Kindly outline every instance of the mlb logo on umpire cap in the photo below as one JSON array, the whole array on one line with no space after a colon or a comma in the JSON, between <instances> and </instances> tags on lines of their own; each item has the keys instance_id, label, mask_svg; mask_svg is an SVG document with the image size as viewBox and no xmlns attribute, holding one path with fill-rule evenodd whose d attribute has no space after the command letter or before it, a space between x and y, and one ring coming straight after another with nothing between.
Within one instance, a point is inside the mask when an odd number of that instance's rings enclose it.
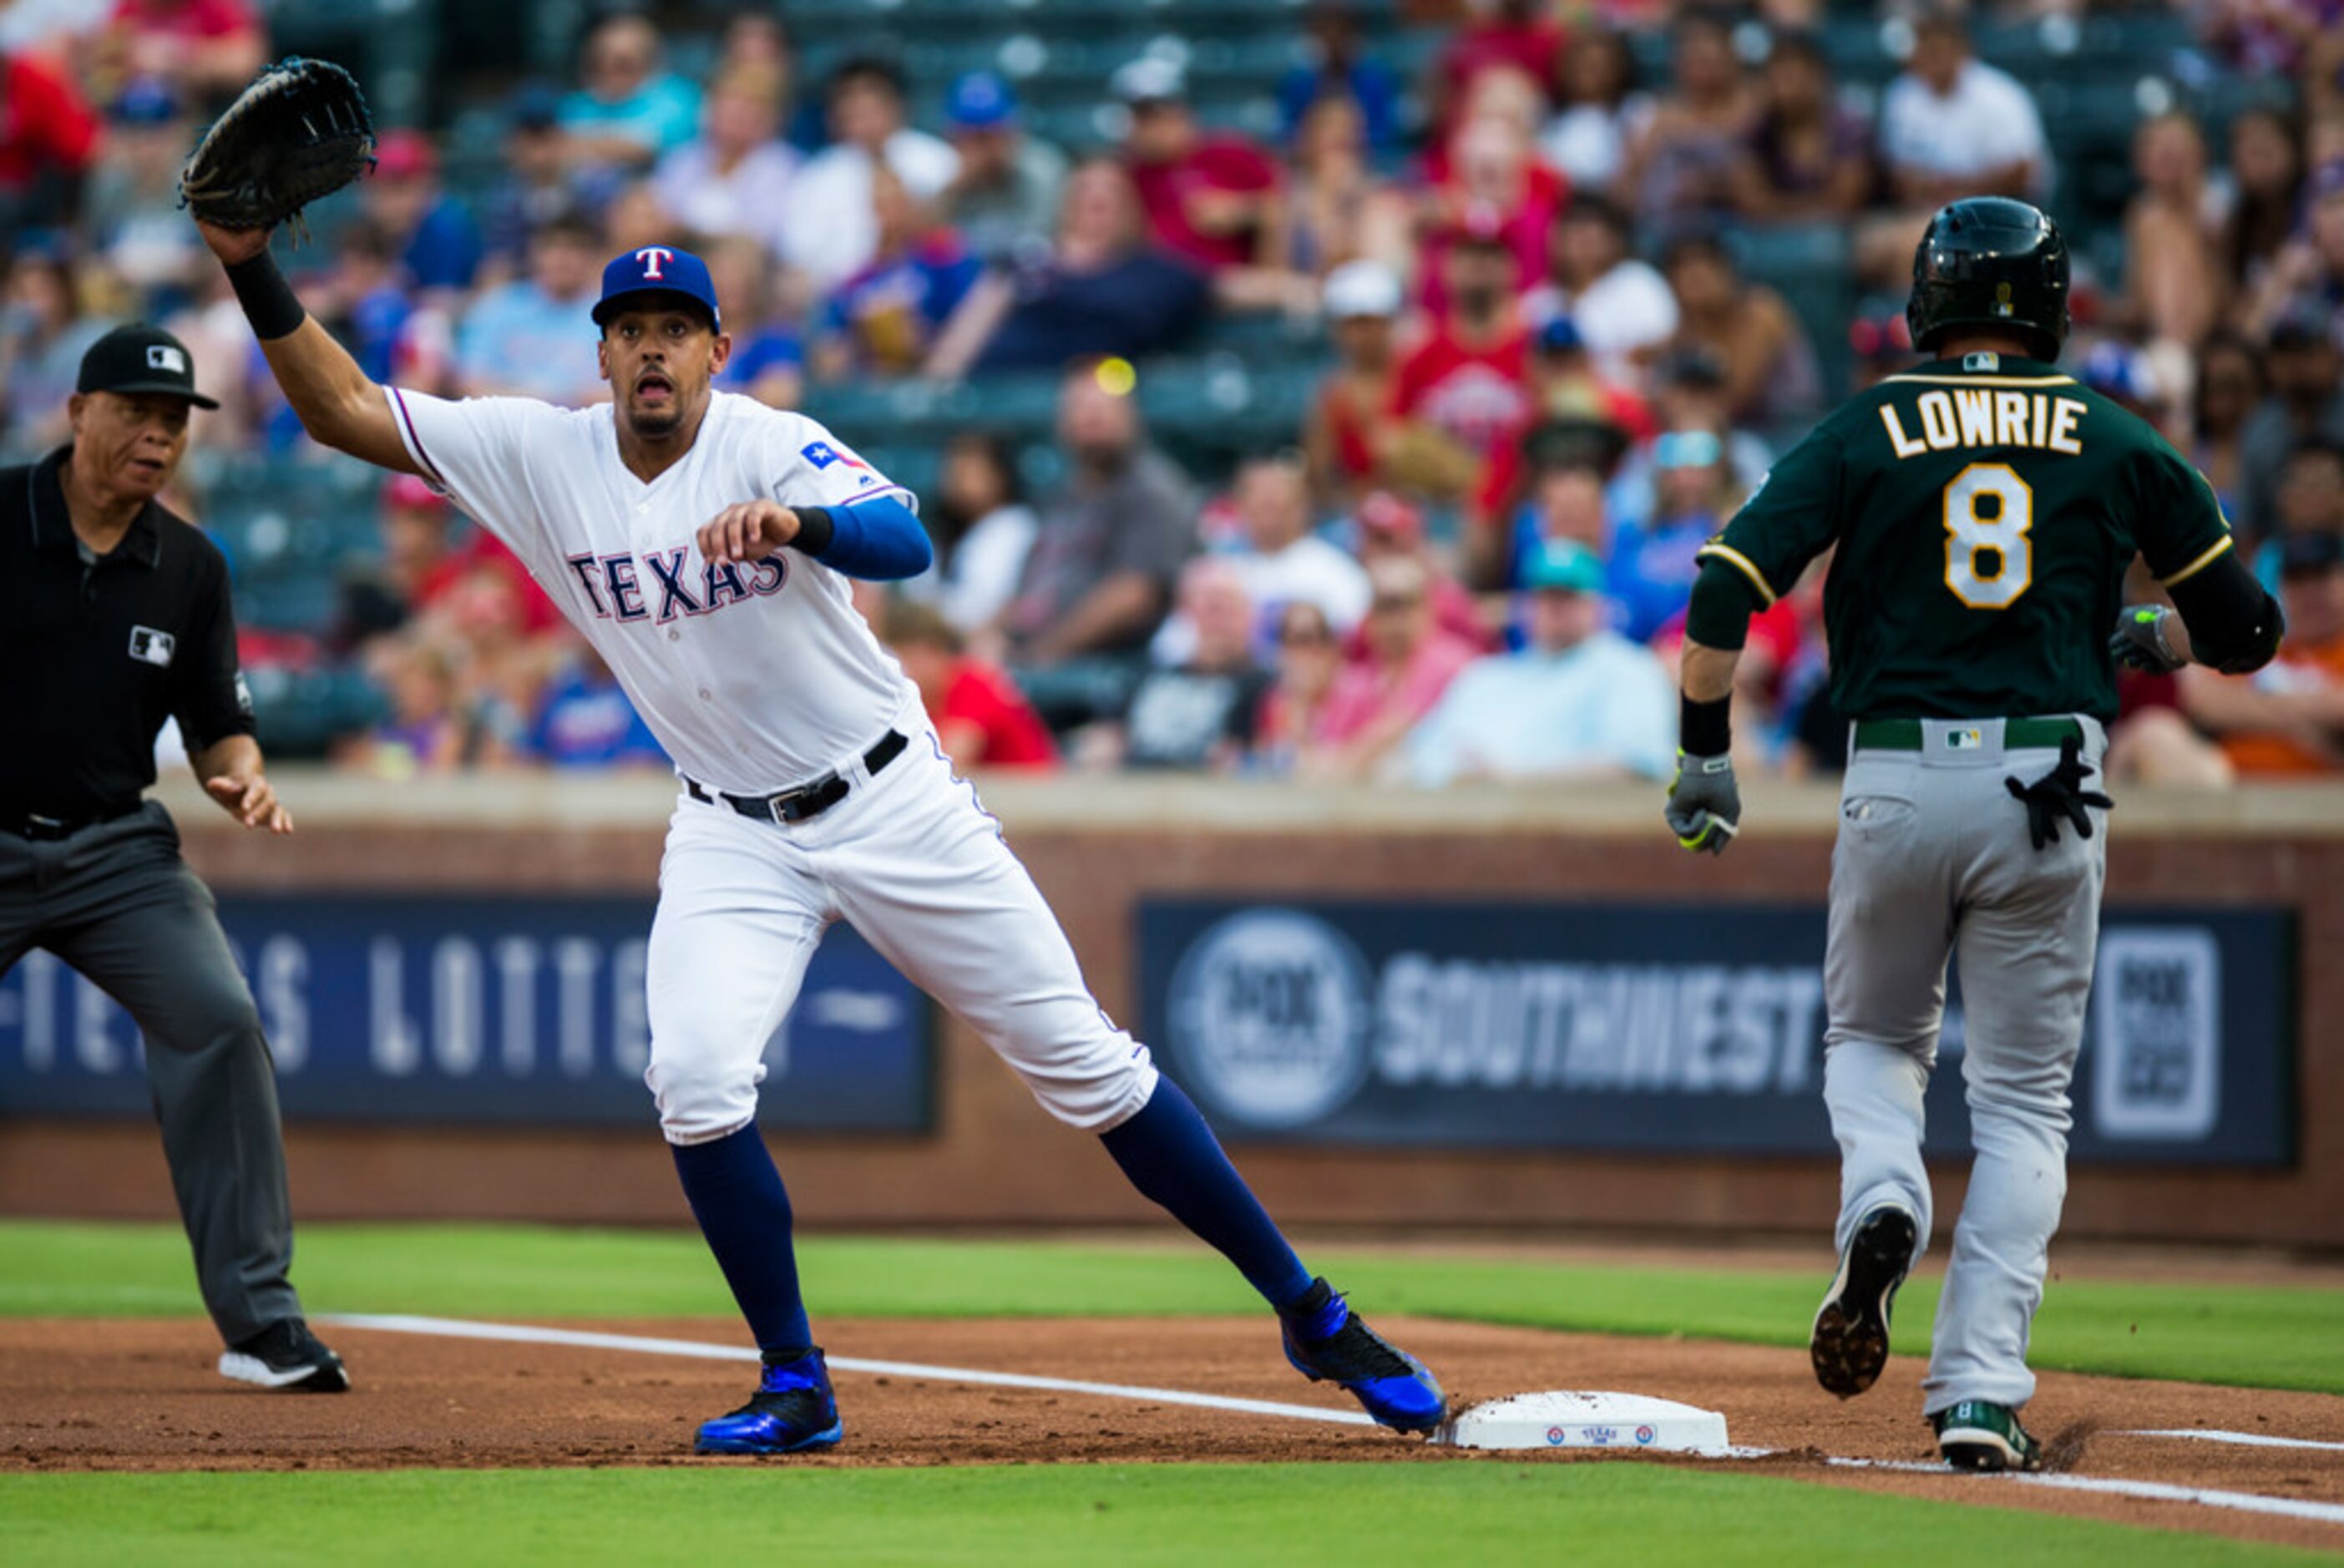
<instances>
[{"instance_id":1,"label":"mlb logo on umpire cap","mask_svg":"<svg viewBox=\"0 0 2344 1568\"><path fill-rule=\"evenodd\" d=\"M712 278L703 259L676 247L647 246L612 258L604 268L601 296L591 313L595 324L603 326L630 303L651 303L644 297L657 295L681 296L706 309L712 329L721 330L721 317Z\"/></svg>"},{"instance_id":2,"label":"mlb logo on umpire cap","mask_svg":"<svg viewBox=\"0 0 2344 1568\"><path fill-rule=\"evenodd\" d=\"M187 358L183 350L172 344L153 343L146 346L146 356L148 368L163 370L177 375L186 375L188 369Z\"/></svg>"}]
</instances>

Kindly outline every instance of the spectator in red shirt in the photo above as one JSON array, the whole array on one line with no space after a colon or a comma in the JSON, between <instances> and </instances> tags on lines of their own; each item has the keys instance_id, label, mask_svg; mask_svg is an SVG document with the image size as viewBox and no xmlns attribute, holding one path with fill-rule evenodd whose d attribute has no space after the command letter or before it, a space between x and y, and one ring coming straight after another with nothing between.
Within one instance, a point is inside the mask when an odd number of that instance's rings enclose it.
<instances>
[{"instance_id":1,"label":"spectator in red shirt","mask_svg":"<svg viewBox=\"0 0 2344 1568\"><path fill-rule=\"evenodd\" d=\"M1650 440L1659 431L1653 411L1642 398L1603 378L1594 368L1574 319L1556 315L1537 329L1530 359L1531 408L1523 426L1493 450L1470 509L1474 523L1493 525L1506 521L1527 498L1531 482L1530 453L1535 433L1549 425L1594 422L1618 431L1621 449ZM1495 556L1480 556L1468 571L1476 582L1491 582L1497 563ZM1470 538L1475 546L1500 541L1506 537L1504 528L1477 526Z\"/></svg>"},{"instance_id":2,"label":"spectator in red shirt","mask_svg":"<svg viewBox=\"0 0 2344 1568\"><path fill-rule=\"evenodd\" d=\"M1449 309L1449 270L1443 263L1449 240L1463 232L1490 232L1510 250L1524 285L1547 261L1547 230L1571 191L1561 177L1539 161L1534 121L1504 107L1490 107L1488 113L1471 114L1424 167L1434 186L1429 206L1432 232L1423 240L1423 307L1436 316ZM1490 89L1520 80L1512 72L1483 77ZM1503 97L1493 91L1478 96Z\"/></svg>"},{"instance_id":3,"label":"spectator in red shirt","mask_svg":"<svg viewBox=\"0 0 2344 1568\"><path fill-rule=\"evenodd\" d=\"M80 182L96 157L101 121L72 81L53 64L22 55L0 60L0 218L10 231L56 225L77 209Z\"/></svg>"},{"instance_id":4,"label":"spectator in red shirt","mask_svg":"<svg viewBox=\"0 0 2344 1568\"><path fill-rule=\"evenodd\" d=\"M889 600L881 617L882 638L920 693L946 754L959 766L1048 771L1057 765L1057 752L1043 722L1007 674L997 667L966 655L959 633L932 608L898 595Z\"/></svg>"},{"instance_id":5,"label":"spectator in red shirt","mask_svg":"<svg viewBox=\"0 0 2344 1568\"><path fill-rule=\"evenodd\" d=\"M1421 510L1389 491L1376 491L1363 498L1352 516L1356 551L1373 582L1379 563L1390 560L1411 560L1429 572L1429 597L1437 628L1486 652L1494 650L1496 641L1472 593L1458 580L1439 568L1432 554ZM1343 642L1346 658L1364 662L1372 656L1364 620Z\"/></svg>"},{"instance_id":6,"label":"spectator in red shirt","mask_svg":"<svg viewBox=\"0 0 2344 1568\"><path fill-rule=\"evenodd\" d=\"M1154 56L1129 61L1113 75L1111 89L1130 112L1130 127L1125 141L1125 156L1155 238L1164 248L1209 270L1251 266L1276 267L1281 258L1284 211L1279 167L1270 155L1241 137L1204 131L1185 98L1185 73L1176 64Z\"/></svg>"},{"instance_id":7,"label":"spectator in red shirt","mask_svg":"<svg viewBox=\"0 0 2344 1568\"><path fill-rule=\"evenodd\" d=\"M1292 772L1305 745L1314 735L1344 663L1339 640L1318 606L1303 601L1288 604L1278 617L1274 640L1273 684L1264 697L1253 740L1252 764L1262 772L1282 774Z\"/></svg>"},{"instance_id":8,"label":"spectator in red shirt","mask_svg":"<svg viewBox=\"0 0 2344 1568\"><path fill-rule=\"evenodd\" d=\"M1398 360L1396 327L1402 302L1401 282L1390 269L1373 260L1345 263L1328 277L1322 297L1338 360L1320 383L1305 423L1304 445L1314 491L1339 506L1349 507L1378 475L1378 428L1393 404Z\"/></svg>"},{"instance_id":9,"label":"spectator in red shirt","mask_svg":"<svg viewBox=\"0 0 2344 1568\"><path fill-rule=\"evenodd\" d=\"M252 0L116 0L99 53L98 72L103 78L166 77L197 100L217 107L240 90L266 62L268 52L268 35Z\"/></svg>"},{"instance_id":10,"label":"spectator in red shirt","mask_svg":"<svg viewBox=\"0 0 2344 1568\"><path fill-rule=\"evenodd\" d=\"M1470 0L1467 19L1452 35L1438 59L1433 89L1437 123L1447 124L1479 75L1494 67L1508 67L1526 73L1535 83L1552 83L1565 46L1565 35L1561 25L1541 14L1547 9L1535 0Z\"/></svg>"},{"instance_id":11,"label":"spectator in red shirt","mask_svg":"<svg viewBox=\"0 0 2344 1568\"><path fill-rule=\"evenodd\" d=\"M484 531L476 529L460 544L455 537L455 516L449 500L415 475L399 474L387 479L379 494L380 564L373 571L346 582L338 623L330 641L341 648L354 648L445 605L453 591L475 570L487 570L506 580L513 591L521 633L532 638L561 625L560 612L511 553Z\"/></svg>"},{"instance_id":12,"label":"spectator in red shirt","mask_svg":"<svg viewBox=\"0 0 2344 1568\"><path fill-rule=\"evenodd\" d=\"M1393 479L1408 488L1450 495L1465 493L1478 479L1481 464L1499 445L1523 426L1529 416L1527 337L1515 302L1520 271L1513 251L1497 228L1475 227L1450 238L1441 262L1450 307L1428 337L1403 359L1398 373L1390 411L1403 427L1387 457Z\"/></svg>"},{"instance_id":13,"label":"spectator in red shirt","mask_svg":"<svg viewBox=\"0 0 2344 1568\"><path fill-rule=\"evenodd\" d=\"M1297 760L1297 773L1308 778L1367 780L1383 775L1408 731L1432 708L1455 675L1478 655L1473 644L1440 629L1431 605L1432 572L1421 560L1391 556L1369 568L1373 595L1366 624L1369 659L1347 665L1335 678L1313 733Z\"/></svg>"}]
</instances>

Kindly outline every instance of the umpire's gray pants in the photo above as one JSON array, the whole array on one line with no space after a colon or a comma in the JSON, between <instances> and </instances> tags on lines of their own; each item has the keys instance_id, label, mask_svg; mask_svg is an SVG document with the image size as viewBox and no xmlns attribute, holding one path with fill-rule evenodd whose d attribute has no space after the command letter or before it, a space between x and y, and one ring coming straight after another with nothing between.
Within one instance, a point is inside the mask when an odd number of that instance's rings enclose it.
<instances>
[{"instance_id":1,"label":"umpire's gray pants","mask_svg":"<svg viewBox=\"0 0 2344 1568\"><path fill-rule=\"evenodd\" d=\"M1853 751L1845 777L1829 904L1825 1098L1843 1158L1840 1246L1864 1210L1890 1199L1915 1212L1925 1246L1933 1224L1931 1191L1922 1161L1923 1091L1936 1055L1948 956L1959 962L1966 1021L1963 1068L1975 1155L1937 1320L1925 1403L1928 1414L1967 1399L2022 1407L2036 1389L2024 1358L2065 1196L2070 1082L2084 1028L2105 874L2106 814L2094 809L2095 835L2082 841L2063 820L2058 842L2033 849L2024 804L2006 792L2006 776L2031 783L2058 764L2056 750L2004 750L2000 721L1928 722L1921 752ZM2105 733L2085 718L2091 787L2099 787Z\"/></svg>"},{"instance_id":2,"label":"umpire's gray pants","mask_svg":"<svg viewBox=\"0 0 2344 1568\"><path fill-rule=\"evenodd\" d=\"M0 833L0 974L35 946L54 953L123 1005L142 1030L150 1093L206 1305L225 1340L232 1344L301 1310L289 1281L291 1228L273 1067L254 1001L226 943L210 893L181 859L177 831L163 806L149 801L140 811L51 843Z\"/></svg>"}]
</instances>

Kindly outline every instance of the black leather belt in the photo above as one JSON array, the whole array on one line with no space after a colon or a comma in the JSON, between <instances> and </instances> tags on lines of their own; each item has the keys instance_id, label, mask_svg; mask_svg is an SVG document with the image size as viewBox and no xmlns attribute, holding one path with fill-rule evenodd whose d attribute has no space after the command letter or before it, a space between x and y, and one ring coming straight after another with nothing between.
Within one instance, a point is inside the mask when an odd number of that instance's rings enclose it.
<instances>
[{"instance_id":1,"label":"black leather belt","mask_svg":"<svg viewBox=\"0 0 2344 1568\"><path fill-rule=\"evenodd\" d=\"M743 816L786 824L801 823L821 814L844 798L852 787L845 777L834 771L804 784L769 795L743 796L711 790L684 775L687 791L694 799L710 804L723 803ZM891 730L862 755L866 773L875 776L906 749L908 739L900 732Z\"/></svg>"},{"instance_id":2,"label":"black leather belt","mask_svg":"<svg viewBox=\"0 0 2344 1568\"><path fill-rule=\"evenodd\" d=\"M84 829L130 815L140 809L144 801L116 808L101 808L91 812L60 816L0 808L0 831L35 842L57 842L67 838Z\"/></svg>"}]
</instances>

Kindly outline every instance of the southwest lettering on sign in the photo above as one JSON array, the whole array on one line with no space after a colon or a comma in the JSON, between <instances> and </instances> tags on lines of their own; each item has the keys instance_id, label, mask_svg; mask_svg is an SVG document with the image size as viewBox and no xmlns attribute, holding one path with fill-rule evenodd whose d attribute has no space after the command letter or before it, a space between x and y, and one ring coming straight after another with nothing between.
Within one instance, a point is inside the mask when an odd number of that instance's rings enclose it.
<instances>
[{"instance_id":1,"label":"southwest lettering on sign","mask_svg":"<svg viewBox=\"0 0 2344 1568\"><path fill-rule=\"evenodd\" d=\"M642 268L644 279L653 281L663 280L663 265L673 259L674 252L664 247L647 247L634 253L635 258Z\"/></svg>"},{"instance_id":2,"label":"southwest lettering on sign","mask_svg":"<svg viewBox=\"0 0 2344 1568\"><path fill-rule=\"evenodd\" d=\"M851 453L829 442L817 440L802 448L802 454L815 470L824 470L835 464L859 470L866 469L867 465Z\"/></svg>"}]
</instances>

